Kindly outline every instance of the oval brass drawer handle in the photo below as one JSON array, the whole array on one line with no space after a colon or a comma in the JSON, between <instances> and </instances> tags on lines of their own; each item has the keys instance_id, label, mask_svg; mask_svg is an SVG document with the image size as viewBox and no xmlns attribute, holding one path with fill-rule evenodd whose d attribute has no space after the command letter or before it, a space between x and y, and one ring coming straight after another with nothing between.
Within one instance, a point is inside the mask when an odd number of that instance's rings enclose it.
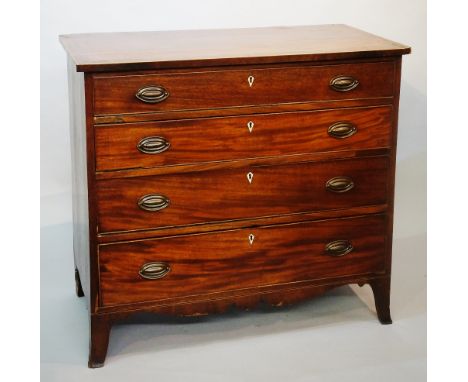
<instances>
[{"instance_id":1,"label":"oval brass drawer handle","mask_svg":"<svg viewBox=\"0 0 468 382\"><path fill-rule=\"evenodd\" d=\"M169 97L169 93L163 86L157 85L149 85L151 86L146 86L138 90L135 96L140 100L146 103L159 103L163 101Z\"/></svg>"},{"instance_id":2,"label":"oval brass drawer handle","mask_svg":"<svg viewBox=\"0 0 468 382\"><path fill-rule=\"evenodd\" d=\"M141 140L140 141L137 146L138 150L143 153L148 154L158 154L164 152L170 148L170 142L163 137L157 136L149 136L151 137L146 137Z\"/></svg>"},{"instance_id":3,"label":"oval brass drawer handle","mask_svg":"<svg viewBox=\"0 0 468 382\"><path fill-rule=\"evenodd\" d=\"M349 122L337 122L328 127L328 133L331 137L339 139L342 139L350 137L356 133L357 129L355 125Z\"/></svg>"},{"instance_id":4,"label":"oval brass drawer handle","mask_svg":"<svg viewBox=\"0 0 468 382\"><path fill-rule=\"evenodd\" d=\"M144 278L152 280L159 279L165 276L169 273L171 269L168 263L164 262L152 262L143 264L139 271L139 275Z\"/></svg>"},{"instance_id":5,"label":"oval brass drawer handle","mask_svg":"<svg viewBox=\"0 0 468 382\"><path fill-rule=\"evenodd\" d=\"M344 176L338 176L328 180L326 183L326 189L329 191L337 193L342 193L347 192L354 188L354 182L351 178Z\"/></svg>"},{"instance_id":6,"label":"oval brass drawer handle","mask_svg":"<svg viewBox=\"0 0 468 382\"><path fill-rule=\"evenodd\" d=\"M139 208L143 210L152 212L161 210L169 206L170 202L170 199L163 195L153 194L149 194L144 196L143 196L138 200L138 204Z\"/></svg>"},{"instance_id":7,"label":"oval brass drawer handle","mask_svg":"<svg viewBox=\"0 0 468 382\"><path fill-rule=\"evenodd\" d=\"M332 256L336 257L343 256L351 252L354 248L349 240L336 240L327 244L325 247L326 254Z\"/></svg>"},{"instance_id":8,"label":"oval brass drawer handle","mask_svg":"<svg viewBox=\"0 0 468 382\"><path fill-rule=\"evenodd\" d=\"M345 92L350 91L354 89L359 85L359 81L353 77L350 76L341 75L334 77L330 82L330 86L333 90L341 92Z\"/></svg>"}]
</instances>

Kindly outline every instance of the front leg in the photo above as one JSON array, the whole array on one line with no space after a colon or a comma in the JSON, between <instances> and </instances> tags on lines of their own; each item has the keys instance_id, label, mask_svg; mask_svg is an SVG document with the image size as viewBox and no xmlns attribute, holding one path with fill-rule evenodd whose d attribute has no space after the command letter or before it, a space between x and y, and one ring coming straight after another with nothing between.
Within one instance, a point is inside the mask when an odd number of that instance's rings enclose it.
<instances>
[{"instance_id":1,"label":"front leg","mask_svg":"<svg viewBox=\"0 0 468 382\"><path fill-rule=\"evenodd\" d=\"M103 366L106 357L108 346L111 327L111 323L108 317L104 316L94 315L90 315L90 344L89 357L88 368L98 368Z\"/></svg>"},{"instance_id":2,"label":"front leg","mask_svg":"<svg viewBox=\"0 0 468 382\"><path fill-rule=\"evenodd\" d=\"M385 277L385 278L373 280L369 282L374 294L375 304L378 318L381 324L392 324L392 320L390 314L390 277Z\"/></svg>"}]
</instances>

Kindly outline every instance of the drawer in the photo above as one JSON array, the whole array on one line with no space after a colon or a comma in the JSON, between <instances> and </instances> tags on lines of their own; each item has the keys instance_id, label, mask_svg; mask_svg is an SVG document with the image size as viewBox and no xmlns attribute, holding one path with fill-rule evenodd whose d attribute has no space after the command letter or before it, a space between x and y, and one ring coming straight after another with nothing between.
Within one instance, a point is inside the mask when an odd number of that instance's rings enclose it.
<instances>
[{"instance_id":1,"label":"drawer","mask_svg":"<svg viewBox=\"0 0 468 382\"><path fill-rule=\"evenodd\" d=\"M274 104L328 100L338 100L354 98L392 97L394 88L394 62L388 62L316 66L282 67L255 69L218 70L191 72L166 72L132 75L94 75L94 111L96 115L178 111Z\"/></svg>"},{"instance_id":2,"label":"drawer","mask_svg":"<svg viewBox=\"0 0 468 382\"><path fill-rule=\"evenodd\" d=\"M246 168L206 171L166 175L104 180L99 180L96 186L99 232L108 232L146 229L240 219L358 206L384 204L387 199L387 182L388 158L385 156L323 162L298 163L272 166L254 166Z\"/></svg>"},{"instance_id":3,"label":"drawer","mask_svg":"<svg viewBox=\"0 0 468 382\"><path fill-rule=\"evenodd\" d=\"M383 272L385 265L384 257L385 245L385 215L367 217L319 221L194 235L178 236L167 238L103 245L99 246L99 257L101 305L106 306L148 301L153 301L282 284L318 279Z\"/></svg>"},{"instance_id":4,"label":"drawer","mask_svg":"<svg viewBox=\"0 0 468 382\"><path fill-rule=\"evenodd\" d=\"M390 105L380 107L360 108L307 112L298 112L274 114L259 114L236 117L208 118L173 121L99 126L95 127L96 171L154 167L223 160L228 160L336 150L356 150L389 147L391 143L391 127L392 109Z\"/></svg>"}]
</instances>

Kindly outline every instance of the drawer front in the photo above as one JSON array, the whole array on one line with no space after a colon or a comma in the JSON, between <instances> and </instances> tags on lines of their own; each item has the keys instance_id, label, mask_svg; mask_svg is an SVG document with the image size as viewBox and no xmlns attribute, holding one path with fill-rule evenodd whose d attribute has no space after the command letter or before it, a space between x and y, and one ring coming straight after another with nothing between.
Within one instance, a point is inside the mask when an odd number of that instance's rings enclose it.
<instances>
[{"instance_id":1,"label":"drawer front","mask_svg":"<svg viewBox=\"0 0 468 382\"><path fill-rule=\"evenodd\" d=\"M382 204L386 203L388 157L376 157L313 163L301 163L273 166L259 166L246 168L120 179L101 180L97 182L97 196L99 227L99 232L107 232L146 229L173 226L286 214L309 211Z\"/></svg>"},{"instance_id":2,"label":"drawer front","mask_svg":"<svg viewBox=\"0 0 468 382\"><path fill-rule=\"evenodd\" d=\"M105 171L123 169L142 168L222 160L228 160L334 150L356 150L389 147L391 143L391 122L392 110L391 106L292 113L250 115L238 117L209 118L174 121L104 126L95 127L96 167L97 171Z\"/></svg>"},{"instance_id":3,"label":"drawer front","mask_svg":"<svg viewBox=\"0 0 468 382\"><path fill-rule=\"evenodd\" d=\"M324 278L383 272L385 265L385 215L302 223L175 237L99 246L101 305L106 306L160 300L280 284Z\"/></svg>"},{"instance_id":4,"label":"drawer front","mask_svg":"<svg viewBox=\"0 0 468 382\"><path fill-rule=\"evenodd\" d=\"M94 80L94 109L96 115L131 113L162 112L274 104L328 100L338 100L355 98L388 97L393 95L394 62L376 63L348 64L320 66L284 67L260 69L223 70L216 71L150 74L140 75L96 76Z\"/></svg>"}]
</instances>

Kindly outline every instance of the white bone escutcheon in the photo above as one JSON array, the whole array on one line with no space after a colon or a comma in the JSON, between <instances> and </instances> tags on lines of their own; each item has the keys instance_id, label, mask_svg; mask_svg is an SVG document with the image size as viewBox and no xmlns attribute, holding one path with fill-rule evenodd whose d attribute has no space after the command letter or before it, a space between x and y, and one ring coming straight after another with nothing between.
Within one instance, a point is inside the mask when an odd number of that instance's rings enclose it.
<instances>
[{"instance_id":1,"label":"white bone escutcheon","mask_svg":"<svg viewBox=\"0 0 468 382\"><path fill-rule=\"evenodd\" d=\"M250 184L252 183L254 174L252 172L248 172L250 173L247 173L247 178Z\"/></svg>"},{"instance_id":2,"label":"white bone escutcheon","mask_svg":"<svg viewBox=\"0 0 468 382\"><path fill-rule=\"evenodd\" d=\"M250 87L252 87L255 79L254 76L250 75L247 80Z\"/></svg>"},{"instance_id":3,"label":"white bone escutcheon","mask_svg":"<svg viewBox=\"0 0 468 382\"><path fill-rule=\"evenodd\" d=\"M254 123L253 121L249 121L247 124L248 129L250 133L252 132L254 127Z\"/></svg>"},{"instance_id":4,"label":"white bone escutcheon","mask_svg":"<svg viewBox=\"0 0 468 382\"><path fill-rule=\"evenodd\" d=\"M249 234L248 238L250 245L252 245L254 241L255 237L253 234Z\"/></svg>"}]
</instances>

